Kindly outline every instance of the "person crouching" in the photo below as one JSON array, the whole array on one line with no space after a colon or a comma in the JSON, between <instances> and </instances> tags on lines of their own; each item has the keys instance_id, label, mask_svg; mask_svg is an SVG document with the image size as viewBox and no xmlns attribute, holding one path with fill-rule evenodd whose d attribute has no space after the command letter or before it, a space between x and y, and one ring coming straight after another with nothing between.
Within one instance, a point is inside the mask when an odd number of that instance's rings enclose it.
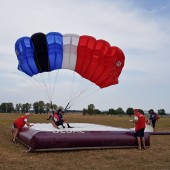
<instances>
[{"instance_id":1,"label":"person crouching","mask_svg":"<svg viewBox=\"0 0 170 170\"><path fill-rule=\"evenodd\" d=\"M25 115L23 116L21 116L14 121L12 128L12 136L13 134L12 141L14 143L16 143L16 137L20 129L21 129L25 126L23 125L27 125L29 127L34 126L28 123L28 118L30 115L30 113L25 113Z\"/></svg>"}]
</instances>

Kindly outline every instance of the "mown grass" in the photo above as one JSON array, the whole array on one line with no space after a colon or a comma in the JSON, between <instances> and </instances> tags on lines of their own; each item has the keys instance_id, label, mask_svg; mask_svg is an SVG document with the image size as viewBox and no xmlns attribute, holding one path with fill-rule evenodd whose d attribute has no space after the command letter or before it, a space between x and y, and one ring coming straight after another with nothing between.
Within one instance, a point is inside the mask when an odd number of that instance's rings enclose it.
<instances>
[{"instance_id":1,"label":"mown grass","mask_svg":"<svg viewBox=\"0 0 170 170\"><path fill-rule=\"evenodd\" d=\"M144 170L146 169L153 170L157 169L168 170L170 169L170 135L164 136L151 136L151 147L146 150L139 151L135 149L117 149L95 150L68 151L46 152L40 152L26 153L26 147L19 143L15 144L11 143L11 127L12 123L20 114L0 114L0 170L37 170L35 169L49 170L101 170L105 169L110 170L124 169L131 170ZM83 122L94 123L112 126L118 127L131 128L133 127L133 123L129 122L130 117L126 116L121 117L117 116L86 116L75 114L67 114L65 117L71 122ZM157 131L170 131L170 117L162 117L156 125L157 127ZM33 123L48 122L46 119L47 115L37 115L33 114L29 120Z\"/></svg>"}]
</instances>

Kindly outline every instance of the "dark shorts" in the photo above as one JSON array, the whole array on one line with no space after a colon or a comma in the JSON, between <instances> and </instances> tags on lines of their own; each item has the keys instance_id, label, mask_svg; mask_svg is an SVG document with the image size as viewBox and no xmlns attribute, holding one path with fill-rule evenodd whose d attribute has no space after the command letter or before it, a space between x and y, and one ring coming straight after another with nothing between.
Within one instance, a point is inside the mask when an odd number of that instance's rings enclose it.
<instances>
[{"instance_id":1,"label":"dark shorts","mask_svg":"<svg viewBox=\"0 0 170 170\"><path fill-rule=\"evenodd\" d=\"M15 123L13 124L13 128L17 128L18 129Z\"/></svg>"},{"instance_id":2,"label":"dark shorts","mask_svg":"<svg viewBox=\"0 0 170 170\"><path fill-rule=\"evenodd\" d=\"M137 131L136 132L136 136L139 137L144 137L144 132L145 128L144 128L142 129L141 129Z\"/></svg>"},{"instance_id":3,"label":"dark shorts","mask_svg":"<svg viewBox=\"0 0 170 170\"><path fill-rule=\"evenodd\" d=\"M54 121L54 122L57 126L62 125L63 125L64 121L62 120L60 121Z\"/></svg>"}]
</instances>

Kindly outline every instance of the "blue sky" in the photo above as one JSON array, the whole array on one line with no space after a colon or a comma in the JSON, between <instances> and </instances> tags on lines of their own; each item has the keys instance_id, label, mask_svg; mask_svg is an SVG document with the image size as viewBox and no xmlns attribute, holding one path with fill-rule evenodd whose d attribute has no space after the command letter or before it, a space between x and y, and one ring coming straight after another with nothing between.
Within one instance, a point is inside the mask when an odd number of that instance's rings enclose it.
<instances>
[{"instance_id":1,"label":"blue sky","mask_svg":"<svg viewBox=\"0 0 170 170\"><path fill-rule=\"evenodd\" d=\"M163 109L167 112L170 112L170 37L170 1L166 0L110 0L106 1L102 0L88 0L84 1L76 0L35 0L26 1L20 0L11 1L7 0L1 0L0 3L0 73L0 103L4 102L23 103L28 102L32 103L41 100L48 102L48 98L45 96L43 91L38 87L25 75L17 70L18 63L14 48L15 43L17 39L23 36L30 36L36 32L44 32L45 34L52 31L59 32L63 34L68 33L74 33L80 35L89 35L93 36L97 39L103 39L109 42L111 45L120 47L123 51L125 55L125 65L119 80L119 84L115 86L111 86L107 88L98 90L98 88L83 80L76 76L75 87L72 83L72 79L76 75L71 72L65 71L60 71L51 76L51 79L57 75L58 77L53 97L53 102L62 106L66 105L72 91L78 91L77 82L83 82L84 87L90 86L94 88L95 93L87 92L83 99L75 102L71 109L81 109L85 108L90 104L94 104L96 108L103 110L121 107L126 111L127 107L139 108L146 110L153 108L154 110Z\"/></svg>"}]
</instances>

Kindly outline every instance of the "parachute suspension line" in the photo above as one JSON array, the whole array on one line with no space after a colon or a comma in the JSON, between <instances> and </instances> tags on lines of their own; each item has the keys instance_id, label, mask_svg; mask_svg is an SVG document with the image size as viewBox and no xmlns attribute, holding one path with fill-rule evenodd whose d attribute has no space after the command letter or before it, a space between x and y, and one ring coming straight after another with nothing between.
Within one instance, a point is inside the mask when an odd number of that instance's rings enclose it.
<instances>
[{"instance_id":1,"label":"parachute suspension line","mask_svg":"<svg viewBox=\"0 0 170 170\"><path fill-rule=\"evenodd\" d=\"M78 89L75 94L74 97L75 98L76 98L83 94L87 89L87 87L86 86L82 86L84 85L84 81L85 81L83 77L80 77L80 82L79 80L78 88L76 89ZM86 88L85 89L85 87L86 87Z\"/></svg>"},{"instance_id":2,"label":"parachute suspension line","mask_svg":"<svg viewBox=\"0 0 170 170\"><path fill-rule=\"evenodd\" d=\"M46 86L45 82L43 82L43 78L41 79L40 80L41 76L37 77L33 76L35 77L31 78L29 77L32 82L39 88L40 88L50 102L50 97L47 89Z\"/></svg>"},{"instance_id":3,"label":"parachute suspension line","mask_svg":"<svg viewBox=\"0 0 170 170\"><path fill-rule=\"evenodd\" d=\"M99 88L97 89L94 90L94 91L87 95L81 98L77 101L77 98L75 103L75 100L74 102L70 104L69 108L70 108L77 103L85 99L95 93L99 91L101 89Z\"/></svg>"},{"instance_id":4,"label":"parachute suspension line","mask_svg":"<svg viewBox=\"0 0 170 170\"><path fill-rule=\"evenodd\" d=\"M77 85L79 85L77 88L76 83L76 74L73 70L72 74L73 72L72 77L70 89L70 95L68 97L68 101L67 99L68 103L65 109L66 110L70 108L70 106L69 106L72 101L73 100L74 100L76 95L77 97L79 93L82 93L78 91L81 91L79 90L80 86L79 88L80 84Z\"/></svg>"},{"instance_id":5,"label":"parachute suspension line","mask_svg":"<svg viewBox=\"0 0 170 170\"><path fill-rule=\"evenodd\" d=\"M28 76L30 80L32 83L33 84L38 88L41 89L41 90L43 93L46 98L47 96L48 101L49 99L48 94L44 93L47 91L44 90L44 86L42 86L42 85L39 81L35 79L35 76L33 80L32 78Z\"/></svg>"},{"instance_id":6,"label":"parachute suspension line","mask_svg":"<svg viewBox=\"0 0 170 170\"><path fill-rule=\"evenodd\" d=\"M64 112L68 110L71 106L69 106L70 102L68 102L64 110L62 111Z\"/></svg>"},{"instance_id":7,"label":"parachute suspension line","mask_svg":"<svg viewBox=\"0 0 170 170\"><path fill-rule=\"evenodd\" d=\"M83 99L83 94L85 99L85 95L84 94L90 93L90 90L92 91L93 89L92 88L96 86L93 85L89 87L88 87L82 91L78 94L77 93L77 97L76 95L74 99L70 101L70 103L74 103L78 100L80 100L81 96ZM99 89L100 89L100 88L99 87ZM92 93L94 92L91 92ZM86 94L86 96L87 96L87 95Z\"/></svg>"},{"instance_id":8,"label":"parachute suspension line","mask_svg":"<svg viewBox=\"0 0 170 170\"><path fill-rule=\"evenodd\" d=\"M73 99L74 93L74 88L76 88L75 85L75 79L76 75L75 72L73 72L72 81L70 89L71 89L70 95L68 101L69 101L66 106L64 110L64 112L70 108L71 106L70 107L70 103Z\"/></svg>"},{"instance_id":9,"label":"parachute suspension line","mask_svg":"<svg viewBox=\"0 0 170 170\"><path fill-rule=\"evenodd\" d=\"M82 85L85 83L81 83L84 81L85 81L83 77L78 78L82 80L80 81L82 82L78 84L78 87L76 87L76 90L72 90L75 92L73 97L69 100L70 108L72 104L73 105L74 105L76 101L81 100L81 98L87 98L85 97L89 95L84 96L86 95L85 94L91 93L90 92L93 94L94 93L90 91L94 90L93 86L94 87L96 88L96 86L94 84L90 83L90 86L86 87L86 86L83 87Z\"/></svg>"},{"instance_id":10,"label":"parachute suspension line","mask_svg":"<svg viewBox=\"0 0 170 170\"><path fill-rule=\"evenodd\" d=\"M50 100L49 100L52 104L52 98L51 98L52 94L51 85L50 72L49 74L50 68L50 63L48 58L48 72L47 75L48 73L48 77L49 85L48 84L47 86L48 89L48 85L49 87L49 96Z\"/></svg>"},{"instance_id":11,"label":"parachute suspension line","mask_svg":"<svg viewBox=\"0 0 170 170\"><path fill-rule=\"evenodd\" d=\"M73 89L73 93L72 98L73 99L81 93L83 89L83 80L84 82L83 77L78 77L77 81L78 79L78 83L77 86L76 88L75 86L76 90ZM75 73L74 74L75 76ZM74 82L74 84L75 84L75 83Z\"/></svg>"},{"instance_id":12,"label":"parachute suspension line","mask_svg":"<svg viewBox=\"0 0 170 170\"><path fill-rule=\"evenodd\" d=\"M72 80L71 83L72 81L70 89L71 90L70 93L69 97L68 98L69 103L72 99L74 94L74 90L73 90L75 86L75 72L73 72Z\"/></svg>"},{"instance_id":13,"label":"parachute suspension line","mask_svg":"<svg viewBox=\"0 0 170 170\"><path fill-rule=\"evenodd\" d=\"M50 101L50 105L52 105L50 107L52 111L53 117L54 115L54 111L52 101Z\"/></svg>"},{"instance_id":14,"label":"parachute suspension line","mask_svg":"<svg viewBox=\"0 0 170 170\"><path fill-rule=\"evenodd\" d=\"M51 97L51 101L52 99L54 94L56 83L58 78L59 70L56 70L55 79L54 84L52 90Z\"/></svg>"},{"instance_id":15,"label":"parachute suspension line","mask_svg":"<svg viewBox=\"0 0 170 170\"><path fill-rule=\"evenodd\" d=\"M82 85L82 83L79 83L78 83L76 87L76 74L77 73L73 72L72 81L71 92L69 102L73 102L71 101L75 100L76 97L80 95L82 90L81 91ZM83 78L81 77L79 77L78 80L81 79L81 82L82 82Z\"/></svg>"},{"instance_id":16,"label":"parachute suspension line","mask_svg":"<svg viewBox=\"0 0 170 170\"><path fill-rule=\"evenodd\" d=\"M42 73L38 74L39 75L41 79L41 83L43 84L47 94L47 95L50 100L49 90L45 81L42 75L40 74Z\"/></svg>"}]
</instances>

